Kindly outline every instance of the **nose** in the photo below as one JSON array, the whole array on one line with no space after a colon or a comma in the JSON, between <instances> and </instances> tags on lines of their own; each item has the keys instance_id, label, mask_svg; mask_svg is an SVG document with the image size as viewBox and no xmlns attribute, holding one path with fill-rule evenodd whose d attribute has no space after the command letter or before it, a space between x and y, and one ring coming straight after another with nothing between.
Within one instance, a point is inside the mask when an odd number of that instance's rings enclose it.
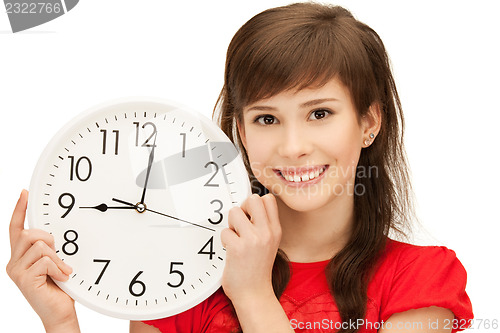
<instances>
[{"instance_id":1,"label":"nose","mask_svg":"<svg viewBox=\"0 0 500 333\"><path fill-rule=\"evenodd\" d=\"M311 153L313 149L313 145L311 133L307 133L307 131L299 125L295 124L290 124L282 127L282 132L279 139L280 142L278 152L280 155L282 157L294 160L307 156Z\"/></svg>"}]
</instances>

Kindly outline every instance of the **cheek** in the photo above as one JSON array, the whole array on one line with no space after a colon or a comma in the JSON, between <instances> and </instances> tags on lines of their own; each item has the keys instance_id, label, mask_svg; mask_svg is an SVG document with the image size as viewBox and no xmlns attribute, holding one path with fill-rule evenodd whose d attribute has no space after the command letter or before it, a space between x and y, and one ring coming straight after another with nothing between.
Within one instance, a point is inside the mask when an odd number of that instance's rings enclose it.
<instances>
[{"instance_id":1,"label":"cheek","mask_svg":"<svg viewBox=\"0 0 500 333\"><path fill-rule=\"evenodd\" d=\"M254 133L247 133L246 149L251 169L256 177L260 180L261 175L264 174L264 167L266 164L265 162L269 160L269 156L272 156L270 147L269 140L265 138L261 135L254 135Z\"/></svg>"},{"instance_id":2,"label":"cheek","mask_svg":"<svg viewBox=\"0 0 500 333\"><path fill-rule=\"evenodd\" d=\"M335 167L338 175L352 175L355 171L359 158L361 150L360 139L361 133L359 127L355 124L344 124L344 126L340 126L334 130L331 130L328 136L330 140L323 140L321 144L324 152L335 160Z\"/></svg>"}]
</instances>

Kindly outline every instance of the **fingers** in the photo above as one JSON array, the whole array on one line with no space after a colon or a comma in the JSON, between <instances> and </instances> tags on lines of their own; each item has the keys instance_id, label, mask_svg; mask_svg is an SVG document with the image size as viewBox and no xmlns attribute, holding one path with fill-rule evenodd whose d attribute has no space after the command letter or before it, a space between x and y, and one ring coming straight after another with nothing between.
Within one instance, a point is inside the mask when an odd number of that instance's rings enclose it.
<instances>
[{"instance_id":1,"label":"fingers","mask_svg":"<svg viewBox=\"0 0 500 333\"><path fill-rule=\"evenodd\" d=\"M51 276L53 279L61 281L66 281L73 270L59 258L57 256L54 250L50 248L47 244L42 241L36 241L17 262L11 260L7 266L7 272L13 281L18 285L21 290L28 290L33 288L37 288L45 284L47 275Z\"/></svg>"},{"instance_id":2,"label":"fingers","mask_svg":"<svg viewBox=\"0 0 500 333\"><path fill-rule=\"evenodd\" d=\"M256 194L254 194L244 201L241 208L246 214L250 216L250 221L257 225L269 225L273 230L280 229L281 231L281 226L279 218L278 208L275 197L270 193L260 197Z\"/></svg>"},{"instance_id":3,"label":"fingers","mask_svg":"<svg viewBox=\"0 0 500 333\"><path fill-rule=\"evenodd\" d=\"M276 233L280 235L281 235L281 226L279 218L278 207L276 201L276 200L273 194L270 193L265 195L262 198L263 203L267 213L267 215L271 229Z\"/></svg>"},{"instance_id":4,"label":"fingers","mask_svg":"<svg viewBox=\"0 0 500 333\"><path fill-rule=\"evenodd\" d=\"M23 230L19 233L15 239L11 239L11 260L15 262L19 260L26 252L31 247L38 241L42 241L50 247L50 248L55 249L54 244L54 237L48 233L42 230L36 229L29 230Z\"/></svg>"},{"instance_id":5,"label":"fingers","mask_svg":"<svg viewBox=\"0 0 500 333\"><path fill-rule=\"evenodd\" d=\"M71 273L72 269L59 258L53 249L52 249L43 241L39 240L34 243L19 260L16 265L23 270L27 270L33 265L41 259L45 257L51 261L58 269L58 271L64 275L68 275Z\"/></svg>"},{"instance_id":6,"label":"fingers","mask_svg":"<svg viewBox=\"0 0 500 333\"><path fill-rule=\"evenodd\" d=\"M248 220L258 227L268 226L275 232L281 231L281 226L279 218L278 208L275 197L271 194L267 194L261 197L256 194L254 194L244 201L239 210L245 214L247 218L242 217L242 213L236 212L238 208L230 209L229 226L239 233L238 230L244 229L243 220Z\"/></svg>"},{"instance_id":7,"label":"fingers","mask_svg":"<svg viewBox=\"0 0 500 333\"><path fill-rule=\"evenodd\" d=\"M228 220L229 229L225 229L221 235L221 239L223 246L227 248L236 243L239 238L244 238L249 241L267 243L268 241L273 243L281 239L281 226L279 220L277 204L274 195L270 194L260 197L255 194L246 199L240 207L234 207L229 211Z\"/></svg>"},{"instance_id":8,"label":"fingers","mask_svg":"<svg viewBox=\"0 0 500 333\"><path fill-rule=\"evenodd\" d=\"M28 191L23 190L14 210L9 228L11 248L11 258L7 267L8 274L18 283L26 279L26 272L33 272L40 275L48 274L58 280L63 280L67 279L67 275L71 273L71 268L60 259L55 252L54 241L53 236L46 232L39 229L25 230L24 227L28 197Z\"/></svg>"},{"instance_id":9,"label":"fingers","mask_svg":"<svg viewBox=\"0 0 500 333\"><path fill-rule=\"evenodd\" d=\"M243 235L244 233L248 233L251 229L251 223L248 217L245 213L242 208L238 207L234 207L229 210L228 217L228 227L235 232L237 236Z\"/></svg>"},{"instance_id":10,"label":"fingers","mask_svg":"<svg viewBox=\"0 0 500 333\"><path fill-rule=\"evenodd\" d=\"M14 210L9 228L11 249L11 261L16 261L38 240L42 240L51 247L54 248L54 240L53 236L46 232L38 229L26 230L24 228L24 224L26 212L28 196L28 191L23 190Z\"/></svg>"},{"instance_id":11,"label":"fingers","mask_svg":"<svg viewBox=\"0 0 500 333\"><path fill-rule=\"evenodd\" d=\"M273 266L281 238L281 229L278 216L276 201L271 195L260 197L256 195L252 195L244 201L241 207L234 207L229 211L228 220L229 228L223 229L221 233L221 241L226 250L226 262L222 282L223 289L231 300L247 297L263 290L272 292L272 283L271 279Z\"/></svg>"},{"instance_id":12,"label":"fingers","mask_svg":"<svg viewBox=\"0 0 500 333\"><path fill-rule=\"evenodd\" d=\"M28 192L26 190L22 190L20 197L13 212L9 228L11 246L13 242L24 229L24 223L26 212L28 196Z\"/></svg>"},{"instance_id":13,"label":"fingers","mask_svg":"<svg viewBox=\"0 0 500 333\"><path fill-rule=\"evenodd\" d=\"M56 264L49 257L45 256L35 262L27 271L27 276L38 277L43 277L42 281L45 281L47 275L56 280L61 281L65 281L69 279L68 275L64 274ZM30 280L33 281L35 280Z\"/></svg>"},{"instance_id":14,"label":"fingers","mask_svg":"<svg viewBox=\"0 0 500 333\"><path fill-rule=\"evenodd\" d=\"M221 236L220 234L222 246L226 249L230 248L231 249L233 248L233 244L236 244L239 238L235 231L229 228L226 228L221 231Z\"/></svg>"},{"instance_id":15,"label":"fingers","mask_svg":"<svg viewBox=\"0 0 500 333\"><path fill-rule=\"evenodd\" d=\"M253 194L245 200L241 206L241 208L246 214L250 216L250 221L258 226L267 225L268 223L268 218L265 206L261 197L260 198L257 194Z\"/></svg>"}]
</instances>

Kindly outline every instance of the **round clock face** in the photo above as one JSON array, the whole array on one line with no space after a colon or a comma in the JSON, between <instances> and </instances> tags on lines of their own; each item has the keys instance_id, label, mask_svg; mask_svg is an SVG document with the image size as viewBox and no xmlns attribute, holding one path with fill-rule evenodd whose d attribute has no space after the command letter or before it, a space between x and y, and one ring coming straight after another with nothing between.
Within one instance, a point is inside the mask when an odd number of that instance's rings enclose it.
<instances>
[{"instance_id":1,"label":"round clock face","mask_svg":"<svg viewBox=\"0 0 500 333\"><path fill-rule=\"evenodd\" d=\"M93 108L68 124L53 138L43 153L36 167L30 186L28 217L30 227L44 230L54 235L57 254L74 269L67 282L57 284L74 299L91 308L107 315L132 320L141 320L162 318L185 311L207 298L220 286L226 253L220 242L220 231L227 226L227 214L230 208L241 204L250 193L248 177L240 155L224 133L211 121L198 114L168 102L146 99L112 102Z\"/></svg>"}]
</instances>

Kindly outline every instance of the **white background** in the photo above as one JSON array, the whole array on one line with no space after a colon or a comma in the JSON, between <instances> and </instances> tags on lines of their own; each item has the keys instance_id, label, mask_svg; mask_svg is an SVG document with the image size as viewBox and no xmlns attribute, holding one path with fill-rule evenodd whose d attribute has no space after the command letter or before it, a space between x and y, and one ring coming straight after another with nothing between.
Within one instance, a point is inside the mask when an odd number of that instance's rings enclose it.
<instances>
[{"instance_id":1,"label":"white background","mask_svg":"<svg viewBox=\"0 0 500 333\"><path fill-rule=\"evenodd\" d=\"M226 48L237 29L255 14L270 7L290 3L286 1L192 1L188 2L155 0L82 0L73 10L58 19L22 33L12 34L4 9L0 10L0 189L0 266L5 267L10 257L8 226L12 210L22 188L27 188L38 157L55 132L76 115L91 106L118 97L143 95L161 97L177 101L210 116L222 84ZM461 2L418 1L337 1L378 32L384 41L391 57L407 123L406 141L417 199L418 215L425 231L420 231L416 238L416 243L444 245L454 250L468 272L467 291L473 303L476 319L500 319L498 276L500 219L498 214L500 181L498 176L500 161L498 154L500 110L498 99L500 73L498 39L500 30L498 1ZM37 332L43 329L40 320L2 268L0 276L2 326L17 332ZM82 332L128 331L128 322L106 317L77 305ZM494 332L479 328L477 332Z\"/></svg>"}]
</instances>

